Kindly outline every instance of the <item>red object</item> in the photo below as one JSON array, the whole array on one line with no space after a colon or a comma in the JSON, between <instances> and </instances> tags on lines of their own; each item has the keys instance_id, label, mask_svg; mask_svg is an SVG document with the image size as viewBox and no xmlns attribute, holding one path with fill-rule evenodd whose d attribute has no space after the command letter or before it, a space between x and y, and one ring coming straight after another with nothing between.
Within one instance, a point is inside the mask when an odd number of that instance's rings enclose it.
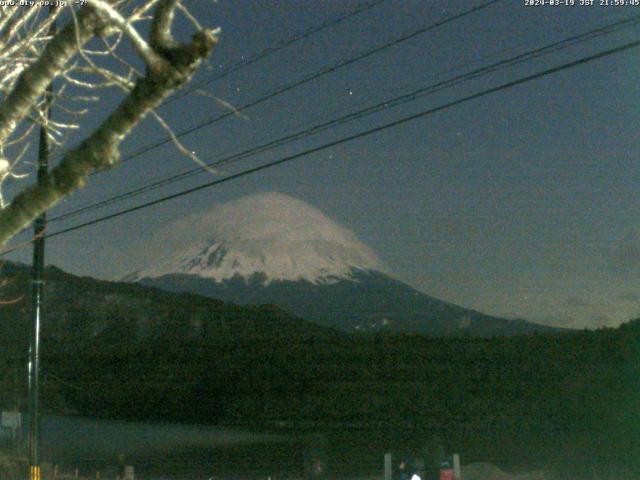
<instances>
[{"instance_id":1,"label":"red object","mask_svg":"<svg viewBox=\"0 0 640 480\"><path fill-rule=\"evenodd\" d=\"M454 480L454 474L453 469L441 469L440 472L439 480Z\"/></svg>"}]
</instances>

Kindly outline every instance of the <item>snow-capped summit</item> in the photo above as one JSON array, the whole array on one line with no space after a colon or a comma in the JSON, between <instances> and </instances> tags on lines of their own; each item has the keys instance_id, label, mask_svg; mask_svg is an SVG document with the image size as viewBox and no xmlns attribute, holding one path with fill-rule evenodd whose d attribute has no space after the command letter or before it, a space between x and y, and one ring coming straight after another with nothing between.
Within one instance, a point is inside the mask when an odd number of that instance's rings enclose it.
<instances>
[{"instance_id":1,"label":"snow-capped summit","mask_svg":"<svg viewBox=\"0 0 640 480\"><path fill-rule=\"evenodd\" d=\"M364 244L349 230L337 224L316 208L302 201L280 193L261 193L248 196L217 206L209 212L188 221L199 225L197 229L204 234L194 243L156 264L135 273L129 279L155 278L170 274L183 274L194 275L220 282L237 277L248 279L258 274L266 285L275 280L305 280L314 284L329 283L342 279L354 278L354 273L371 270L383 270L381 263L372 250ZM176 229L192 227L184 223Z\"/></svg>"}]
</instances>

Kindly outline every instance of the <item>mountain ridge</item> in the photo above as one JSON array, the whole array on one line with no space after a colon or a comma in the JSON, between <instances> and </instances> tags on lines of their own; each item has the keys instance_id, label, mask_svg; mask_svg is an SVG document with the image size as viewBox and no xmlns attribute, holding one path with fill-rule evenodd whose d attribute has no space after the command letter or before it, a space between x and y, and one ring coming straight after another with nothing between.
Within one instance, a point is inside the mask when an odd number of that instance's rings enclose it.
<instances>
[{"instance_id":1,"label":"mountain ridge","mask_svg":"<svg viewBox=\"0 0 640 480\"><path fill-rule=\"evenodd\" d=\"M188 292L239 304L273 304L295 315L320 325L347 331L394 331L400 333L416 333L440 336L462 335L483 336L487 337L539 332L556 332L564 329L537 324L523 320L503 319L462 307L425 294L380 272L369 271L354 273L354 279L341 279L332 283L318 284L302 281L274 281L265 286L259 274L247 279L239 276L225 282L218 282L192 275L180 274L168 275L154 279L147 278L140 280L142 284L175 292Z\"/></svg>"},{"instance_id":2,"label":"mountain ridge","mask_svg":"<svg viewBox=\"0 0 640 480\"><path fill-rule=\"evenodd\" d=\"M520 320L510 320L484 314L441 300L419 291L387 274L383 263L372 249L358 239L354 233L330 219L318 209L302 201L280 193L269 192L247 196L216 206L211 210L180 222L172 229L173 234L189 235L192 230L200 231L200 238L187 246L179 245L175 251L168 251L163 259L125 277L125 281L133 281L175 292L189 292L240 304L274 304L296 316L333 328L349 331L376 331L380 330L437 335L454 335L465 334L485 336L554 331L559 329Z\"/></svg>"}]
</instances>

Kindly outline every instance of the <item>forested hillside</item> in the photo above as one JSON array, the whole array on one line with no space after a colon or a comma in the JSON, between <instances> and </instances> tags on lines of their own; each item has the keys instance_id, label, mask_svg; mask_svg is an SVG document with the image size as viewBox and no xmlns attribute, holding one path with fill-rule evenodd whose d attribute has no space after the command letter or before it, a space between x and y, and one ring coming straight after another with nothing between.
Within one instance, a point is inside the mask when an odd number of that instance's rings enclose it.
<instances>
[{"instance_id":1,"label":"forested hillside","mask_svg":"<svg viewBox=\"0 0 640 480\"><path fill-rule=\"evenodd\" d=\"M640 420L640 321L630 322L617 329L495 338L435 338L413 335L351 335L315 326L272 307L239 307L192 295L176 295L141 286L77 278L51 268L48 272L48 305L43 344L44 403L52 411L117 418L242 425L257 429L375 432L381 448L402 438L410 449L436 432L449 448L462 452L467 459L481 459L504 465L550 465L573 471L613 464L625 471L639 472ZM10 407L24 384L27 330L25 300L2 306L2 403ZM26 277L26 269L11 269L14 280L4 298L15 296Z\"/></svg>"}]
</instances>

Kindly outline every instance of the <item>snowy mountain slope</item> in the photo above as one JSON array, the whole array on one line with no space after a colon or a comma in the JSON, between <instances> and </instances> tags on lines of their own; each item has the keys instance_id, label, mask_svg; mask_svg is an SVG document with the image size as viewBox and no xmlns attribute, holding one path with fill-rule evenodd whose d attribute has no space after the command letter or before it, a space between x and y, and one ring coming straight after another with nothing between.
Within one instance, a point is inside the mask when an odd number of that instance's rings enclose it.
<instances>
[{"instance_id":1,"label":"snowy mountain slope","mask_svg":"<svg viewBox=\"0 0 640 480\"><path fill-rule=\"evenodd\" d=\"M126 280L138 280L145 277L154 278L169 274L183 274L194 275L220 282L239 276L247 279L256 274L263 274L265 285L275 280L303 280L316 284L351 278L353 271L382 270L381 263L371 249L357 239L353 233L332 221L317 209L301 201L279 193L266 193L244 197L216 208L202 218L201 222L212 226L209 235L157 264L129 276Z\"/></svg>"},{"instance_id":2,"label":"snowy mountain slope","mask_svg":"<svg viewBox=\"0 0 640 480\"><path fill-rule=\"evenodd\" d=\"M206 233L192 245L173 254L156 264L135 273L124 279L175 292L190 292L240 304L274 304L296 315L319 324L346 330L389 330L440 335L468 334L485 336L518 334L553 329L519 320L515 321L493 317L440 300L420 292L386 274L381 262L370 248L357 239L353 233L334 222L317 209L299 200L276 192L249 196L220 206L200 218L188 228L197 228ZM187 227L188 221L176 230Z\"/></svg>"}]
</instances>

